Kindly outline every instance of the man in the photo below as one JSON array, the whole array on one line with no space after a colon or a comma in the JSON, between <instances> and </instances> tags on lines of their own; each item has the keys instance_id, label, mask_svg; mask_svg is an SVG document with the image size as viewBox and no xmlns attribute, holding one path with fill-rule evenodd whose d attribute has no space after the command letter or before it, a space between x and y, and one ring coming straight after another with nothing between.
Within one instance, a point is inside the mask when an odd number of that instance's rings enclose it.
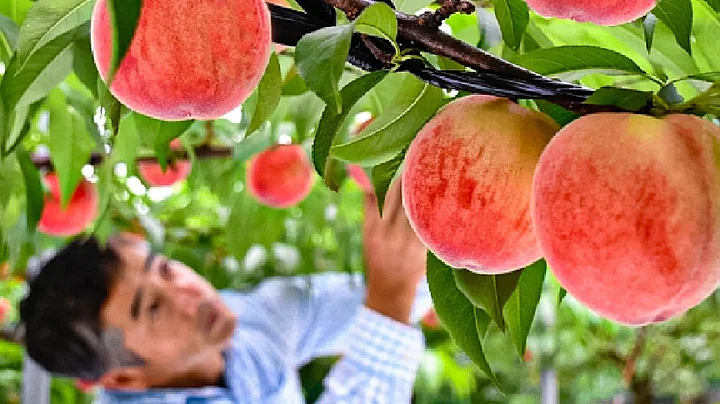
<instances>
[{"instance_id":1,"label":"man","mask_svg":"<svg viewBox=\"0 0 720 404\"><path fill-rule=\"evenodd\" d=\"M366 195L363 236L367 271L366 288L348 276L337 274L318 275L310 278L280 278L268 280L251 293L217 292L186 265L152 253L145 244L124 236L114 237L105 249L92 239L74 241L47 262L30 284L30 291L20 306L28 354L52 373L96 381L104 387L103 403L303 403L297 369L314 358L334 354L343 355L327 377L321 403L409 403L413 382L424 348L422 333L409 325L417 287L424 274L426 250L414 234L404 214L399 185L395 184L388 193L383 218L378 217L375 196ZM423 306L416 309L428 309L428 299Z\"/></svg>"}]
</instances>

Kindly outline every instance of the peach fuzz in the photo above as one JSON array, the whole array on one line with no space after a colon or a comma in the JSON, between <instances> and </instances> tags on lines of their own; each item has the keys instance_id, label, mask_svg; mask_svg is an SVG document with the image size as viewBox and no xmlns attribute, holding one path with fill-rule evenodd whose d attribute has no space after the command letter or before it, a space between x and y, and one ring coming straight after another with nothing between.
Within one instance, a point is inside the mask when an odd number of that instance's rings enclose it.
<instances>
[{"instance_id":1,"label":"peach fuzz","mask_svg":"<svg viewBox=\"0 0 720 404\"><path fill-rule=\"evenodd\" d=\"M707 121L688 115L671 115L661 119L626 113L601 113L582 117L563 128L550 143L540 159L533 183L532 200L532 216L539 242L549 265L562 286L580 302L602 316L622 324L639 325L663 321L680 314L704 300L720 283L720 174L718 170L720 145L720 128Z\"/></svg>"},{"instance_id":2,"label":"peach fuzz","mask_svg":"<svg viewBox=\"0 0 720 404\"><path fill-rule=\"evenodd\" d=\"M631 22L645 15L656 6L656 0L540 0L526 0L529 7L542 16L576 20L580 22L591 22L599 25L612 26Z\"/></svg>"},{"instance_id":3,"label":"peach fuzz","mask_svg":"<svg viewBox=\"0 0 720 404\"><path fill-rule=\"evenodd\" d=\"M246 180L249 192L261 203L274 208L286 208L296 205L310 193L314 180L314 170L304 149L299 145L275 145L254 156L249 162L246 168Z\"/></svg>"},{"instance_id":4,"label":"peach fuzz","mask_svg":"<svg viewBox=\"0 0 720 404\"><path fill-rule=\"evenodd\" d=\"M49 191L45 196L44 206L38 227L41 232L56 236L71 236L82 232L97 218L99 197L94 185L83 178L73 194L66 208L62 207L61 201L59 179L55 173L48 173L43 180Z\"/></svg>"},{"instance_id":5,"label":"peach fuzz","mask_svg":"<svg viewBox=\"0 0 720 404\"><path fill-rule=\"evenodd\" d=\"M531 184L535 166L544 147L560 127L544 114L524 108L506 99L489 96L474 95L455 100L446 106L422 128L407 152L402 180L403 203L410 222L421 241L443 261L456 268L466 268L474 272L488 274L506 273L526 266L540 258L541 254L532 226L529 209Z\"/></svg>"},{"instance_id":6,"label":"peach fuzz","mask_svg":"<svg viewBox=\"0 0 720 404\"><path fill-rule=\"evenodd\" d=\"M136 32L127 54L119 68L110 89L117 99L134 111L162 120L217 119L241 104L256 88L264 72L271 50L271 31L269 11L263 0L227 0L220 7L216 1L202 0L144 0ZM106 80L112 53L112 32L106 0L98 0L93 11L91 23L91 42L95 62L102 77Z\"/></svg>"}]
</instances>

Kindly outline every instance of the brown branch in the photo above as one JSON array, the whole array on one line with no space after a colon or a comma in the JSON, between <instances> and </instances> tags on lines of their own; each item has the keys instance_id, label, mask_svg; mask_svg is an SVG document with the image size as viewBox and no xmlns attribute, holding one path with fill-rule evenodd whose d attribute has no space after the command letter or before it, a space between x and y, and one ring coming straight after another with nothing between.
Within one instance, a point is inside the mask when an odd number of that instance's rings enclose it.
<instances>
[{"instance_id":1,"label":"brown branch","mask_svg":"<svg viewBox=\"0 0 720 404\"><path fill-rule=\"evenodd\" d=\"M635 368L638 357L641 355L645 347L646 338L647 334L647 327L642 327L638 332L634 345L626 360L626 362L623 371L623 376L627 383L630 385L635 375Z\"/></svg>"},{"instance_id":2,"label":"brown branch","mask_svg":"<svg viewBox=\"0 0 720 404\"><path fill-rule=\"evenodd\" d=\"M233 149L229 147L211 147L203 145L194 149L195 155L198 158L204 159L221 158L230 158L233 154ZM49 156L33 156L32 161L37 168L52 170L52 162ZM102 153L93 152L87 164L96 166L102 163L105 157ZM183 150L178 150L171 153L174 158L178 160L188 160L190 157L187 151ZM157 156L142 156L137 158L136 157L136 162L148 161L157 161Z\"/></svg>"},{"instance_id":3,"label":"brown branch","mask_svg":"<svg viewBox=\"0 0 720 404\"><path fill-rule=\"evenodd\" d=\"M462 0L444 0L441 4L440 8L433 12L426 12L419 16L418 24L422 26L427 26L438 29L444 20L456 13L470 14L475 11L475 6L468 1Z\"/></svg>"},{"instance_id":4,"label":"brown branch","mask_svg":"<svg viewBox=\"0 0 720 404\"><path fill-rule=\"evenodd\" d=\"M407 41L421 50L426 50L436 55L449 58L467 67L483 70L489 70L509 76L521 78L547 79L545 77L497 57L483 50L468 44L442 32L435 27L424 25L420 22L424 18L395 11L398 22L398 37ZM327 3L343 11L350 19L354 19L366 8L375 3L371 0L323 0Z\"/></svg>"}]
</instances>

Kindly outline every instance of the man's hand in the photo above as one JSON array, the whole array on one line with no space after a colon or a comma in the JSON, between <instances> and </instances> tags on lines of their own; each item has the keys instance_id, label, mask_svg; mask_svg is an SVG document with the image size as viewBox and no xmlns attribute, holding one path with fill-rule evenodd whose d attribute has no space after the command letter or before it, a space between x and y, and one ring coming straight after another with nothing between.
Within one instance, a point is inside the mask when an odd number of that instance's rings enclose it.
<instances>
[{"instance_id":1,"label":"man's hand","mask_svg":"<svg viewBox=\"0 0 720 404\"><path fill-rule=\"evenodd\" d=\"M364 249L368 287L365 305L369 308L398 321L408 323L417 285L425 274L427 250L415 234L408 221L402 203L400 179L396 181L390 188L386 197L382 219L379 215L376 196L372 193L367 193L365 203L365 219L363 233Z\"/></svg>"}]
</instances>

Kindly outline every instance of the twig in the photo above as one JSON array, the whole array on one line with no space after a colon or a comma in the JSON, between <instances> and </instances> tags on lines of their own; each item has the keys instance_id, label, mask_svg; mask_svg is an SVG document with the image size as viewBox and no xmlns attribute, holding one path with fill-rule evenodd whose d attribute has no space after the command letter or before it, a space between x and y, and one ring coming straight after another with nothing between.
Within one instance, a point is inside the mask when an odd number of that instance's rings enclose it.
<instances>
[{"instance_id":1,"label":"twig","mask_svg":"<svg viewBox=\"0 0 720 404\"><path fill-rule=\"evenodd\" d=\"M444 20L456 13L470 14L475 11L475 6L468 1L462 0L443 0L441 7L433 12L431 11L423 13L418 20L418 24L422 26L426 26L438 29Z\"/></svg>"},{"instance_id":2,"label":"twig","mask_svg":"<svg viewBox=\"0 0 720 404\"><path fill-rule=\"evenodd\" d=\"M399 70L406 70L426 82L442 88L510 98L542 99L547 100L579 114L625 111L619 107L583 104L594 93L593 89L543 76L506 61L448 35L435 28L420 25L419 18L395 11L399 26L398 42L403 50L425 51L448 58L476 71L439 70L416 60L404 61ZM268 3L272 14L273 41L294 47L302 36L325 27L328 23L309 14ZM385 43L373 37L362 38L355 33L348 60L351 64L367 71L390 69L379 45ZM342 10L351 18L355 17L366 7L374 3L370 0L312 0L326 3ZM644 113L653 106L649 105L637 112Z\"/></svg>"},{"instance_id":3,"label":"twig","mask_svg":"<svg viewBox=\"0 0 720 404\"><path fill-rule=\"evenodd\" d=\"M647 332L647 327L642 327L638 332L634 345L626 360L625 365L623 371L623 376L627 383L630 384L635 374L635 370L636 364L638 358L644 350L646 340Z\"/></svg>"}]
</instances>

